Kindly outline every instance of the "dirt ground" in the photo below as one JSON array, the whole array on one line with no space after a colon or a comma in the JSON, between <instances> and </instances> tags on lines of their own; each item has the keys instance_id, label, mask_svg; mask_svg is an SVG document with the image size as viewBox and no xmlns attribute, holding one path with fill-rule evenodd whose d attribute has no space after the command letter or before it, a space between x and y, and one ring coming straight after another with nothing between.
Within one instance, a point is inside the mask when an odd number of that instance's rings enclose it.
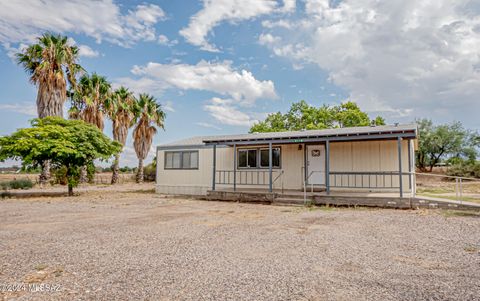
<instances>
[{"instance_id":1,"label":"dirt ground","mask_svg":"<svg viewBox=\"0 0 480 301\"><path fill-rule=\"evenodd\" d=\"M480 218L478 214L446 211L427 211L288 207L176 199L171 199L147 192L129 191L118 192L95 191L70 198L42 198L23 200L0 200L0 300L245 300L480 300Z\"/></svg>"}]
</instances>

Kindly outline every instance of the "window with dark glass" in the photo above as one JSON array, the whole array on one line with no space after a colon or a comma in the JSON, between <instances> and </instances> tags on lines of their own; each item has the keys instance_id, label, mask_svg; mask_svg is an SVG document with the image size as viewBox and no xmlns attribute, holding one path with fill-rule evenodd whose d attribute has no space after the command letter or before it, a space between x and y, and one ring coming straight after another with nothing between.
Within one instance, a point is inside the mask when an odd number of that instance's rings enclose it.
<instances>
[{"instance_id":1,"label":"window with dark glass","mask_svg":"<svg viewBox=\"0 0 480 301\"><path fill-rule=\"evenodd\" d=\"M269 150L267 149L261 149L260 152L260 167L269 167ZM280 148L272 148L272 167L277 168L281 167L280 166Z\"/></svg>"},{"instance_id":2,"label":"window with dark glass","mask_svg":"<svg viewBox=\"0 0 480 301\"><path fill-rule=\"evenodd\" d=\"M255 149L247 149L245 150L239 150L238 155L238 167L241 168L256 168L257 166L257 150Z\"/></svg>"},{"instance_id":3,"label":"window with dark glass","mask_svg":"<svg viewBox=\"0 0 480 301\"><path fill-rule=\"evenodd\" d=\"M260 149L240 149L238 152L238 158L237 160L239 168L269 168L269 152L268 148L262 148ZM276 168L280 168L281 158L280 160L281 154L281 150L278 146L272 149L272 167Z\"/></svg>"},{"instance_id":4,"label":"window with dark glass","mask_svg":"<svg viewBox=\"0 0 480 301\"><path fill-rule=\"evenodd\" d=\"M165 156L164 169L198 169L198 151L171 151L165 152Z\"/></svg>"}]
</instances>

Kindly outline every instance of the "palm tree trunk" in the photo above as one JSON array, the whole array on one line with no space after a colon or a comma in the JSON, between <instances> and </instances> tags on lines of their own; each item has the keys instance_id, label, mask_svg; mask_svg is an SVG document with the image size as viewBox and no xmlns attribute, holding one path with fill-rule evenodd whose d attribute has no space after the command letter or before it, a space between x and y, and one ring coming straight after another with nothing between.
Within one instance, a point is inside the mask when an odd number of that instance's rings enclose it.
<instances>
[{"instance_id":1,"label":"palm tree trunk","mask_svg":"<svg viewBox=\"0 0 480 301\"><path fill-rule=\"evenodd\" d=\"M44 186L50 178L50 162L51 161L47 160L41 163L41 173L39 177L39 182L41 186Z\"/></svg>"},{"instance_id":2,"label":"palm tree trunk","mask_svg":"<svg viewBox=\"0 0 480 301\"><path fill-rule=\"evenodd\" d=\"M84 166L82 166L80 170L80 174L79 183L83 184L88 182L87 167L85 164Z\"/></svg>"},{"instance_id":3,"label":"palm tree trunk","mask_svg":"<svg viewBox=\"0 0 480 301\"><path fill-rule=\"evenodd\" d=\"M66 99L66 95L65 90L57 87L50 88L47 83L40 82L39 87L37 94L37 98L36 103L37 107L37 111L39 118L42 118L50 116L56 116L63 117L63 109L64 103Z\"/></svg>"},{"instance_id":4,"label":"palm tree trunk","mask_svg":"<svg viewBox=\"0 0 480 301\"><path fill-rule=\"evenodd\" d=\"M113 166L113 170L112 175L111 184L115 184L118 183L119 177L119 154L116 154Z\"/></svg>"},{"instance_id":5,"label":"palm tree trunk","mask_svg":"<svg viewBox=\"0 0 480 301\"><path fill-rule=\"evenodd\" d=\"M144 177L144 172L143 159L140 158L139 161L138 169L136 178L136 182L139 183L143 183Z\"/></svg>"}]
</instances>

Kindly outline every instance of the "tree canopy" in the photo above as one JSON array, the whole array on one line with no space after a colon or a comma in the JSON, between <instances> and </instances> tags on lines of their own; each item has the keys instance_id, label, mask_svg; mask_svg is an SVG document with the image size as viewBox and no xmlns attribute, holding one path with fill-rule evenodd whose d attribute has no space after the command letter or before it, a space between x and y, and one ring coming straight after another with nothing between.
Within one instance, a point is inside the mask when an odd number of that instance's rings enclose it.
<instances>
[{"instance_id":1,"label":"tree canopy","mask_svg":"<svg viewBox=\"0 0 480 301\"><path fill-rule=\"evenodd\" d=\"M2 161L8 158L21 159L25 165L40 165L47 160L56 167L66 166L67 174L69 195L73 195L73 188L78 184L79 168L92 163L95 159L107 160L117 153L121 151L121 145L117 142L113 141L106 136L96 127L79 120L65 120L59 117L48 117L44 118L34 119L31 122L32 127L20 129L9 136L0 137L0 160Z\"/></svg>"},{"instance_id":2,"label":"tree canopy","mask_svg":"<svg viewBox=\"0 0 480 301\"><path fill-rule=\"evenodd\" d=\"M280 112L269 114L265 120L254 124L250 129L250 132L266 132L289 131L300 130L304 129L309 130L342 127L367 126L375 122L376 125L385 125L385 120L379 116L372 120L369 118L368 114L362 111L356 103L351 101L336 105L331 106L327 105L323 105L318 108L309 104L303 100L292 104L288 112L284 114Z\"/></svg>"},{"instance_id":3,"label":"tree canopy","mask_svg":"<svg viewBox=\"0 0 480 301\"><path fill-rule=\"evenodd\" d=\"M427 119L422 119L417 121L419 132L419 144L416 161L418 169L425 170L428 168L432 171L433 167L443 159L448 157L452 160L463 161L474 163L477 156L477 148L480 144L480 136L475 132L465 129L460 122L454 122L450 124L434 125L432 121Z\"/></svg>"}]
</instances>

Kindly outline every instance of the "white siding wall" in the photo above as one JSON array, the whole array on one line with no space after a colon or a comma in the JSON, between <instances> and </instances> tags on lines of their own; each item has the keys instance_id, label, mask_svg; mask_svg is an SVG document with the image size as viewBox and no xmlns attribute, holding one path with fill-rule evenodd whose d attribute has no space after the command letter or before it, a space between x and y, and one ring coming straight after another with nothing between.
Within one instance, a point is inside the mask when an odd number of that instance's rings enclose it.
<instances>
[{"instance_id":1,"label":"white siding wall","mask_svg":"<svg viewBox=\"0 0 480 301\"><path fill-rule=\"evenodd\" d=\"M398 171L398 156L397 141L363 141L359 142L342 142L330 143L330 171ZM164 170L164 150L157 151L157 183L156 188L158 193L202 195L212 187L212 178L213 152L212 148L199 148L199 170ZM282 169L285 173L275 183L273 188L280 189L283 181L284 189L302 189L303 181L304 152L305 146L300 151L298 144L281 145L281 169L274 169L274 179ZM233 170L233 147L217 147L217 170ZM408 172L408 141L402 141L402 167L404 172ZM383 183L383 177L378 179L378 186L391 185L398 186L398 176L392 179L388 177ZM408 176L403 176L403 189L408 192ZM239 185L238 188L260 188L258 186ZM217 185L217 189L231 188L231 185ZM259 186L263 188L268 188L268 176L265 186ZM357 183L361 183L361 177L357 176ZM332 185L335 179L331 175L330 180ZM241 181L237 173L237 183ZM241 180L245 181L246 172ZM353 176L350 176L350 181L354 181ZM347 181L346 175L342 180ZM252 171L249 176L255 175ZM341 177L337 176L337 182ZM265 146L255 146L255 148ZM371 177L370 181L375 180Z\"/></svg>"}]
</instances>

